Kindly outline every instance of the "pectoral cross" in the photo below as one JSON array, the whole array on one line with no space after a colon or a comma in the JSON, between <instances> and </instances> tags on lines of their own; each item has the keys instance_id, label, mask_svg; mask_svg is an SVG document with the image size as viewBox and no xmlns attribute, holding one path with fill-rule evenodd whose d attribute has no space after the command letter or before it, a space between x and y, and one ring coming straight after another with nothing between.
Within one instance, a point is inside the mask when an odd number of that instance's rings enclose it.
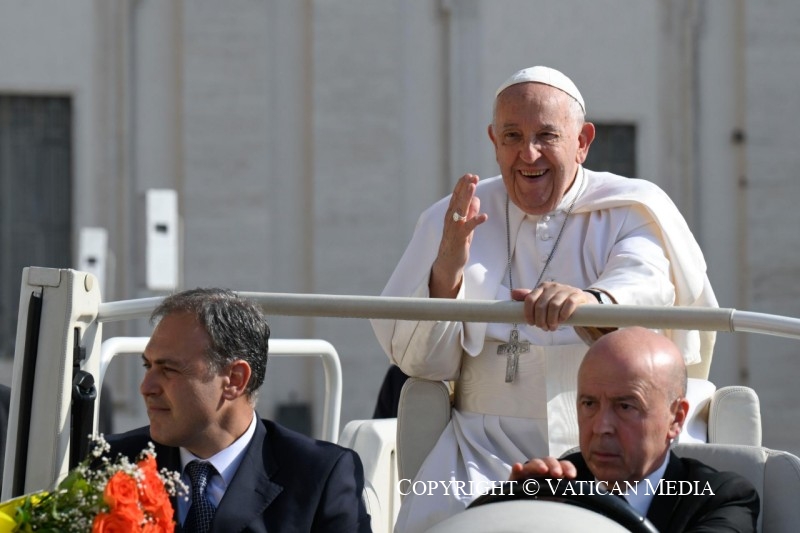
<instances>
[{"instance_id":1,"label":"pectoral cross","mask_svg":"<svg viewBox=\"0 0 800 533\"><path fill-rule=\"evenodd\" d=\"M513 382L518 369L519 354L530 352L530 343L526 341L519 341L519 331L515 326L511 331L508 343L502 344L497 348L497 355L507 355L507 363L505 381L507 383Z\"/></svg>"}]
</instances>

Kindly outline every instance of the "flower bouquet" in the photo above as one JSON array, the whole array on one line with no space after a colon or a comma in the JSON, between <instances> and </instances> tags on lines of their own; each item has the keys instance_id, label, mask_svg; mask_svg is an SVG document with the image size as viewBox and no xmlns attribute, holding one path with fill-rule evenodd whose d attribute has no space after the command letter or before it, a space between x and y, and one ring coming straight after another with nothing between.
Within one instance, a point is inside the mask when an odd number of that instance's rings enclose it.
<instances>
[{"instance_id":1,"label":"flower bouquet","mask_svg":"<svg viewBox=\"0 0 800 533\"><path fill-rule=\"evenodd\" d=\"M178 474L164 469L158 471L152 444L141 455L135 464L121 456L113 462L106 457L110 447L100 436L96 441L92 454L68 474L53 491L44 491L31 494L0 504L0 533L61 532L138 532L157 533L174 531L173 509L169 497L187 491Z\"/></svg>"}]
</instances>

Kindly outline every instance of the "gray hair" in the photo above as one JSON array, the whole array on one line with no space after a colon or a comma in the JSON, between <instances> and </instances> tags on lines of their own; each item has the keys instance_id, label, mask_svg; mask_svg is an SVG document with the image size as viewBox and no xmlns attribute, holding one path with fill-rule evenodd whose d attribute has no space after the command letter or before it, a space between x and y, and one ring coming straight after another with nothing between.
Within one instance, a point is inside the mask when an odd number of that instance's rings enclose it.
<instances>
[{"instance_id":1,"label":"gray hair","mask_svg":"<svg viewBox=\"0 0 800 533\"><path fill-rule=\"evenodd\" d=\"M577 128L580 129L585 122L585 113L583 108L579 102L573 97L565 93L569 98L569 114L573 119ZM496 119L497 103L501 93L494 99L492 110L492 127L496 132Z\"/></svg>"},{"instance_id":2,"label":"gray hair","mask_svg":"<svg viewBox=\"0 0 800 533\"><path fill-rule=\"evenodd\" d=\"M270 335L270 329L266 319L261 310L256 304L227 289L211 288L199 288L173 294L164 299L151 315L151 322L155 323L167 316L179 313L191 313L205 329L210 339L207 355L210 370L216 373L237 360L242 360L248 363L251 369L251 376L246 389L247 395L253 400L264 381L268 355L268 343Z\"/></svg>"}]
</instances>

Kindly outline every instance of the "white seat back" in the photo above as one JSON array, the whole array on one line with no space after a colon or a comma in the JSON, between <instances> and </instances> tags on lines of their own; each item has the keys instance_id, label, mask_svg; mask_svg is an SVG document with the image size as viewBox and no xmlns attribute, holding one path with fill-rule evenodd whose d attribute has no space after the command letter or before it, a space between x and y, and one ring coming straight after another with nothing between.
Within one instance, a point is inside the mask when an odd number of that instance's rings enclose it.
<instances>
[{"instance_id":1,"label":"white seat back","mask_svg":"<svg viewBox=\"0 0 800 533\"><path fill-rule=\"evenodd\" d=\"M714 443L733 444L752 446L762 446L762 431L760 405L758 397L752 388L741 386L728 386L717 390L710 400L708 418L708 442Z\"/></svg>"},{"instance_id":2,"label":"white seat back","mask_svg":"<svg viewBox=\"0 0 800 533\"><path fill-rule=\"evenodd\" d=\"M695 405L691 410L688 431L694 429L693 436L683 435L678 439L681 443L707 441L711 443L760 446L762 441L760 406L756 393L751 388L740 386L730 386L717 389L710 383L694 379L689 382L695 392L691 400ZM443 382L409 377L402 390L398 410L398 434L397 438L398 472L400 479L413 479L449 421L451 405L449 389Z\"/></svg>"},{"instance_id":3,"label":"white seat back","mask_svg":"<svg viewBox=\"0 0 800 533\"><path fill-rule=\"evenodd\" d=\"M579 531L590 531L594 533L627 533L628 529L608 518L583 508L558 502L530 499L532 500L516 500L492 503L468 509L434 525L426 533L527 533L533 531L553 533L571 533Z\"/></svg>"},{"instance_id":4,"label":"white seat back","mask_svg":"<svg viewBox=\"0 0 800 533\"><path fill-rule=\"evenodd\" d=\"M398 470L399 479L414 479L423 462L432 449L450 420L451 414L451 402L448 388L442 381L433 381L417 378L409 378L405 383L401 392L398 409L397 430Z\"/></svg>"},{"instance_id":5,"label":"white seat back","mask_svg":"<svg viewBox=\"0 0 800 533\"><path fill-rule=\"evenodd\" d=\"M787 452L772 450L764 447L720 444L676 444L673 449L677 455L696 459L720 471L733 471L743 476L751 482L758 492L761 499L761 510L758 523L758 531L765 533L790 533L797 532L800 516L800 459Z\"/></svg>"},{"instance_id":6,"label":"white seat back","mask_svg":"<svg viewBox=\"0 0 800 533\"><path fill-rule=\"evenodd\" d=\"M377 533L391 533L400 507L400 499L397 484L396 436L397 430L396 419L381 419L379 420L357 420L349 422L342 431L338 444L356 451L361 459L364 470L365 485L364 492L365 503L371 516L372 532Z\"/></svg>"},{"instance_id":7,"label":"white seat back","mask_svg":"<svg viewBox=\"0 0 800 533\"><path fill-rule=\"evenodd\" d=\"M741 386L729 386L718 389L709 381L690 378L688 384L687 395L690 405L686 423L682 432L678 438L679 443L703 442L755 446L762 446L762 431L759 399L752 388Z\"/></svg>"}]
</instances>

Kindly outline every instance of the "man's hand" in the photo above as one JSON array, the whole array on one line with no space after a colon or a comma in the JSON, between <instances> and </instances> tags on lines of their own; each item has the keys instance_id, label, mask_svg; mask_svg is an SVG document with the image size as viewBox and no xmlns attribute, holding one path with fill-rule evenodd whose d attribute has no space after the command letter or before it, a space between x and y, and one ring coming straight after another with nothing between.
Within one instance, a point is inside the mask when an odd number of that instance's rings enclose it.
<instances>
[{"instance_id":1,"label":"man's hand","mask_svg":"<svg viewBox=\"0 0 800 533\"><path fill-rule=\"evenodd\" d=\"M467 262L474 229L488 219L488 215L479 212L480 206L480 200L475 194L479 176L472 174L466 174L459 179L451 196L450 203L445 215L444 227L437 257L432 266L429 287L430 296L436 298L454 298L458 293L462 281L464 268Z\"/></svg>"},{"instance_id":2,"label":"man's hand","mask_svg":"<svg viewBox=\"0 0 800 533\"><path fill-rule=\"evenodd\" d=\"M563 284L552 282L544 282L533 290L523 289L513 289L512 298L518 301L524 301L524 312L526 322L546 331L555 331L561 323L570 317L578 306L585 304L598 304L597 299L592 295L578 288Z\"/></svg>"},{"instance_id":3,"label":"man's hand","mask_svg":"<svg viewBox=\"0 0 800 533\"><path fill-rule=\"evenodd\" d=\"M542 458L535 458L530 460L525 463L516 463L512 466L509 481L522 481L530 478L541 477L560 479L574 479L577 475L577 470L571 461L559 460L556 457L548 457Z\"/></svg>"}]
</instances>

